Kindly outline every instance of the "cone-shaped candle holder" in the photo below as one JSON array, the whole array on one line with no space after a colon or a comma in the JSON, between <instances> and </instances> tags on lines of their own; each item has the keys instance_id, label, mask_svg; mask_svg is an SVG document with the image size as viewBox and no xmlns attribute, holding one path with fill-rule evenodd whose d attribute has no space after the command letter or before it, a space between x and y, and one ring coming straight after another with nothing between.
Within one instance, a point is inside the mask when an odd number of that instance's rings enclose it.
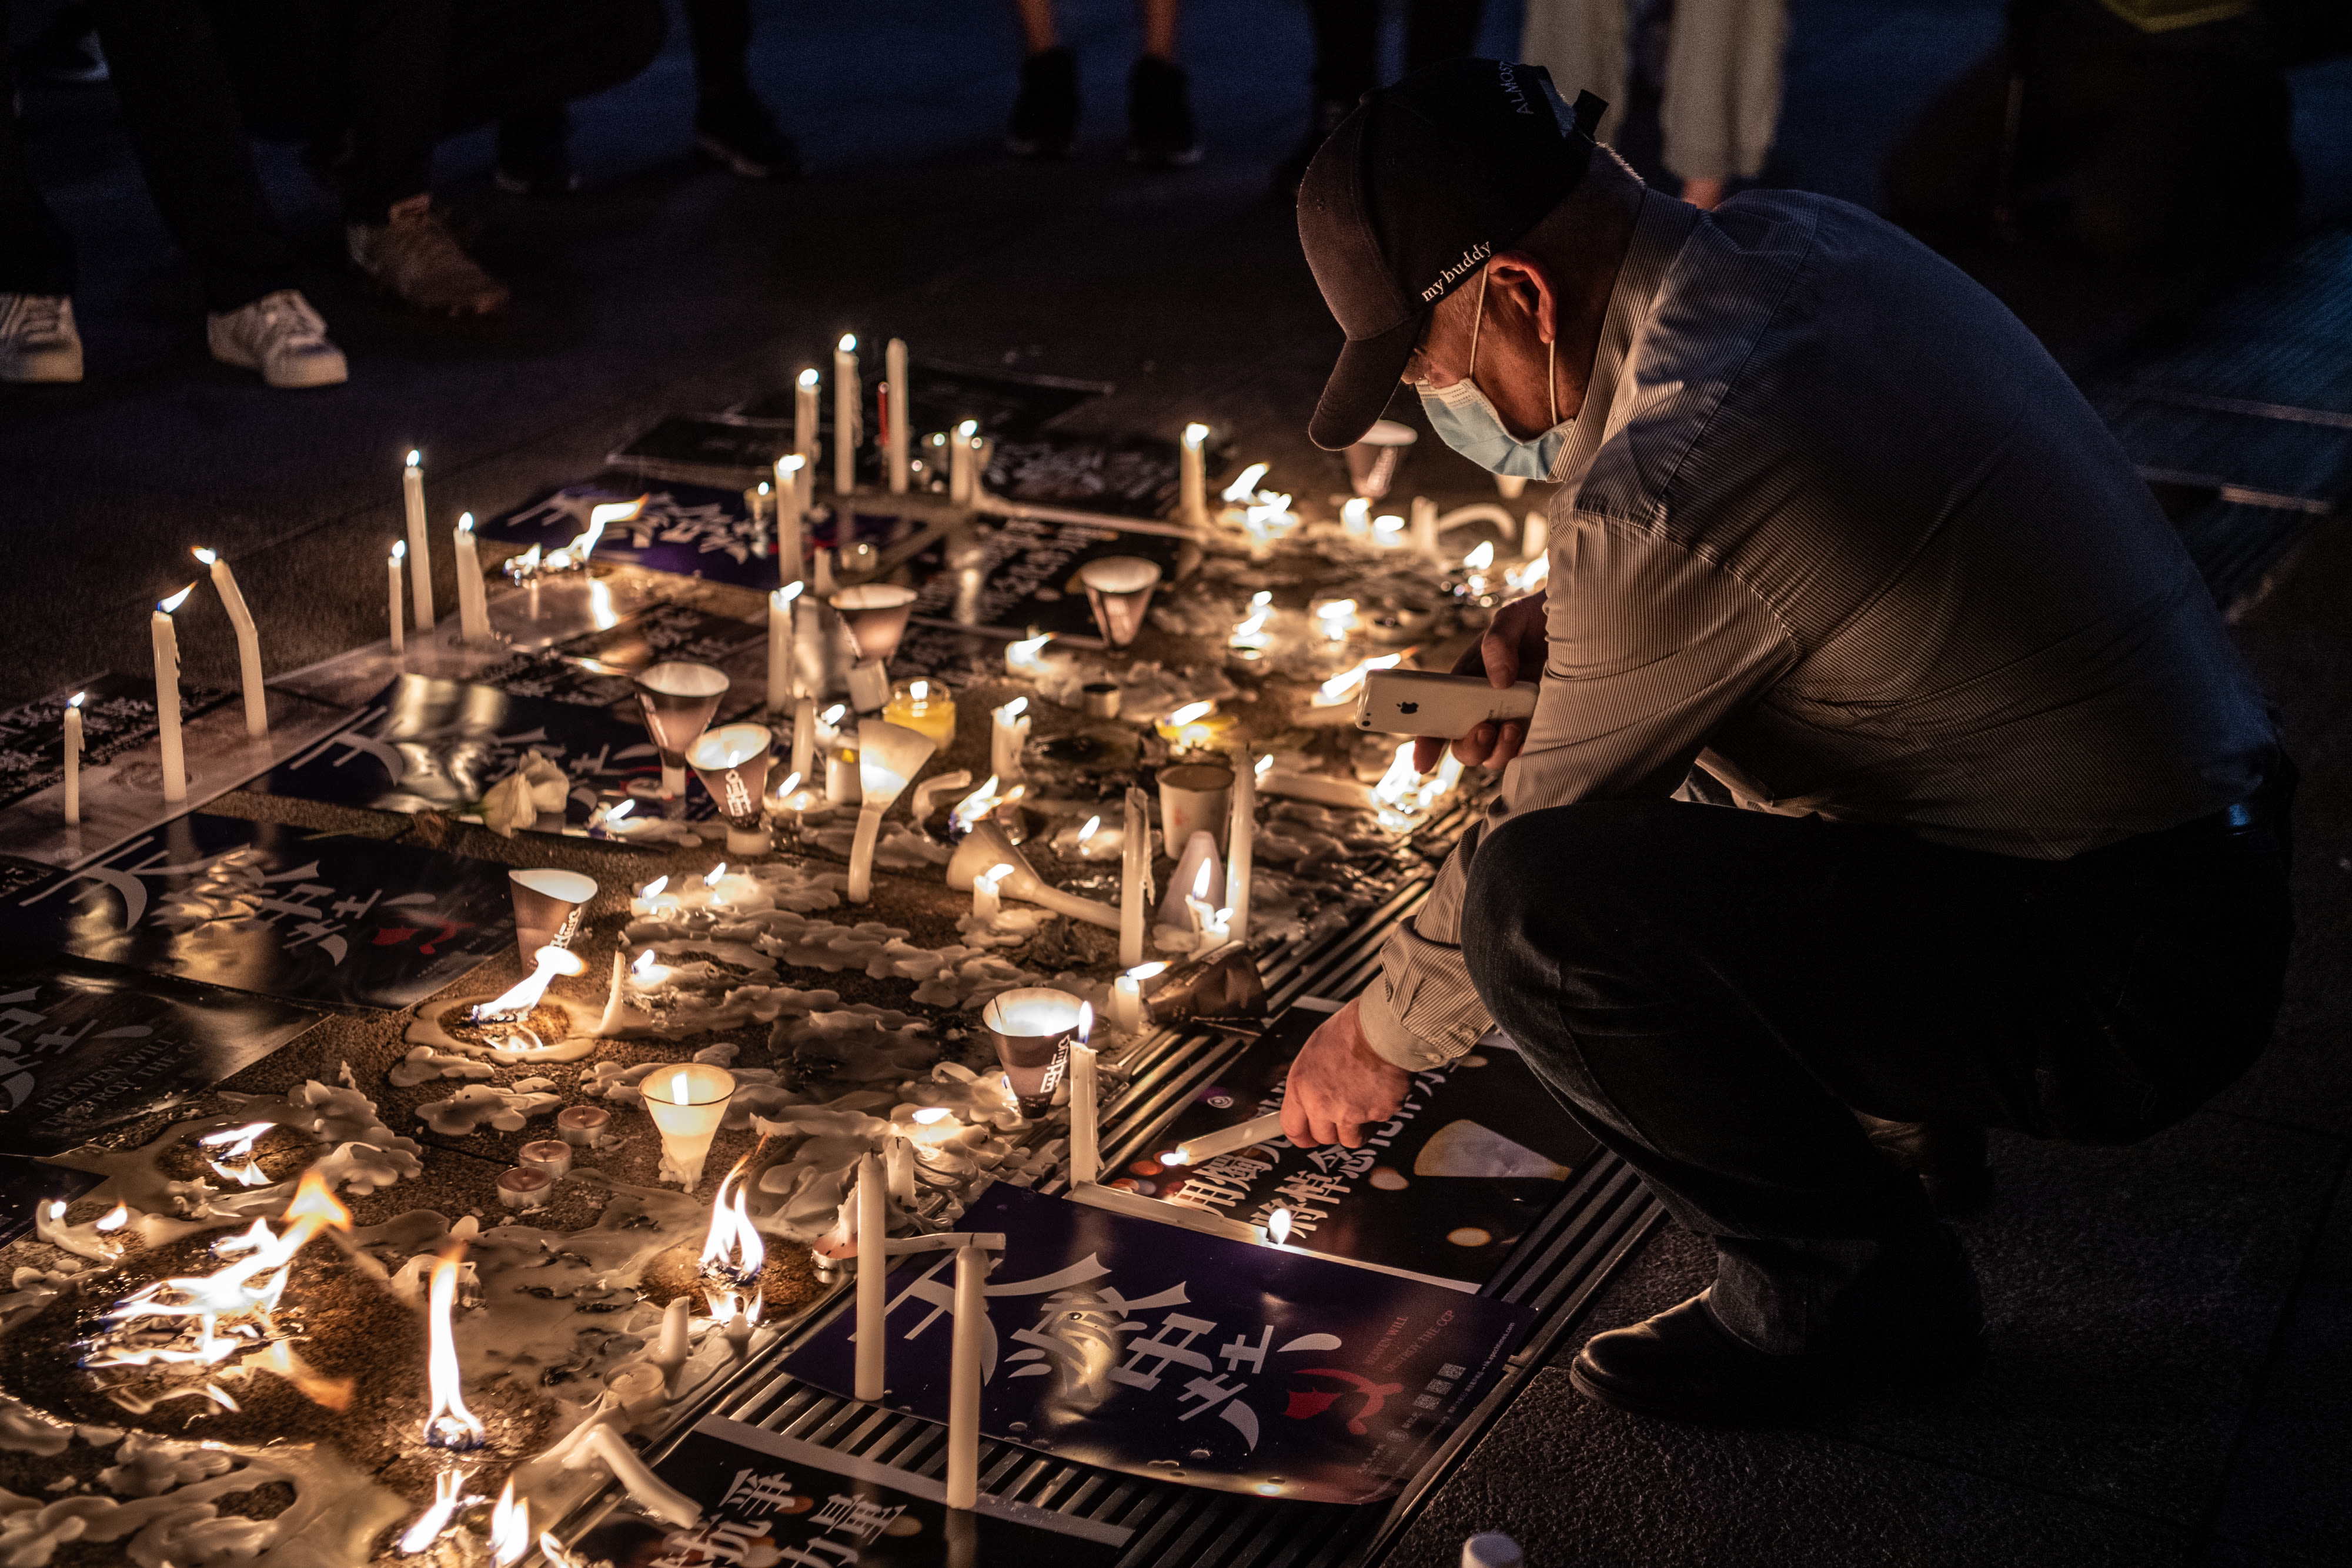
<instances>
[{"instance_id":1,"label":"cone-shaped candle holder","mask_svg":"<svg viewBox=\"0 0 2352 1568\"><path fill-rule=\"evenodd\" d=\"M646 727L658 752L663 768L663 792L666 797L682 796L686 789L687 755L708 727L730 685L729 676L710 665L683 662L667 662L645 668L634 679Z\"/></svg>"},{"instance_id":2,"label":"cone-shaped candle holder","mask_svg":"<svg viewBox=\"0 0 2352 1568\"><path fill-rule=\"evenodd\" d=\"M726 726L705 733L689 750L689 762L729 826L727 846L730 856L742 857L766 853L773 847L764 817L763 793L773 756L772 732L762 725L744 723Z\"/></svg>"},{"instance_id":3,"label":"cone-shaped candle holder","mask_svg":"<svg viewBox=\"0 0 2352 1568\"><path fill-rule=\"evenodd\" d=\"M844 625L861 659L886 662L894 654L904 634L917 594L900 584L866 583L840 590L828 601Z\"/></svg>"},{"instance_id":4,"label":"cone-shaped candle holder","mask_svg":"<svg viewBox=\"0 0 2352 1568\"><path fill-rule=\"evenodd\" d=\"M947 884L955 891L969 893L977 878L1001 863L1012 866L1013 871L995 881L1001 897L1021 899L1072 918L1116 930L1120 928L1120 912L1112 905L1046 884L993 818L982 820L961 841L950 862L946 874Z\"/></svg>"},{"instance_id":5,"label":"cone-shaped candle holder","mask_svg":"<svg viewBox=\"0 0 2352 1568\"><path fill-rule=\"evenodd\" d=\"M870 899L872 863L882 815L893 805L937 748L932 737L907 727L878 719L861 722L857 747L861 803L849 864L846 895L850 903L865 903Z\"/></svg>"},{"instance_id":6,"label":"cone-shaped candle holder","mask_svg":"<svg viewBox=\"0 0 2352 1568\"><path fill-rule=\"evenodd\" d=\"M1034 1118L1049 1111L1060 1079L1066 1069L1068 1045L1076 1033L1083 1004L1079 997L1051 988L1021 988L1000 993L984 1006L982 1015L982 1030L996 1049L1008 1082L1024 1116Z\"/></svg>"},{"instance_id":7,"label":"cone-shaped candle holder","mask_svg":"<svg viewBox=\"0 0 2352 1568\"><path fill-rule=\"evenodd\" d=\"M1142 628L1145 613L1163 573L1158 563L1143 558L1113 555L1087 561L1078 573L1099 630L1110 647L1120 650L1130 644Z\"/></svg>"},{"instance_id":8,"label":"cone-shaped candle holder","mask_svg":"<svg viewBox=\"0 0 2352 1568\"><path fill-rule=\"evenodd\" d=\"M643 1100L661 1135L663 1151L657 1179L678 1182L688 1193L699 1185L707 1155L737 1084L733 1074L707 1063L689 1062L661 1068L642 1082Z\"/></svg>"},{"instance_id":9,"label":"cone-shaped candle holder","mask_svg":"<svg viewBox=\"0 0 2352 1568\"><path fill-rule=\"evenodd\" d=\"M550 946L568 949L577 933L581 909L594 897L599 886L593 880L578 873L551 869L525 869L509 873L510 892L520 954L527 966L533 964L540 949Z\"/></svg>"}]
</instances>

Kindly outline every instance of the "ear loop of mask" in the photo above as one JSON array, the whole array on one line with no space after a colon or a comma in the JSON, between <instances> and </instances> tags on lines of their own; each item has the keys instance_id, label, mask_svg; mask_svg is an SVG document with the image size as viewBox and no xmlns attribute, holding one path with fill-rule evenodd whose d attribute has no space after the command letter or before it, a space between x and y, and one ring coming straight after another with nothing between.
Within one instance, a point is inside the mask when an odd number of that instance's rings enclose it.
<instances>
[{"instance_id":1,"label":"ear loop of mask","mask_svg":"<svg viewBox=\"0 0 2352 1568\"><path fill-rule=\"evenodd\" d=\"M1475 388L1475 379L1477 348L1483 322L1483 308L1488 276L1486 269L1482 268L1480 274L1480 289L1475 311L1469 365L1464 379ZM1556 353L1556 336L1547 341L1547 379L1550 414L1550 428L1556 428L1560 423L1557 403Z\"/></svg>"}]
</instances>

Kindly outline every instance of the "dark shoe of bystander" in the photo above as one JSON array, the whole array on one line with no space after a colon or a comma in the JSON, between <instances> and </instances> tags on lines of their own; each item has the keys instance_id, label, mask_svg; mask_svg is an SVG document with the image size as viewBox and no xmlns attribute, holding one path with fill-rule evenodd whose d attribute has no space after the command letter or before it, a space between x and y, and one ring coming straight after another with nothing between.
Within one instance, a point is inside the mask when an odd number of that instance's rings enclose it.
<instances>
[{"instance_id":1,"label":"dark shoe of bystander","mask_svg":"<svg viewBox=\"0 0 2352 1568\"><path fill-rule=\"evenodd\" d=\"M417 309L452 317L487 315L501 309L510 301L509 290L467 256L431 206L429 195L419 194L394 204L385 225L351 224L346 228L348 253L356 267L388 293Z\"/></svg>"},{"instance_id":2,"label":"dark shoe of bystander","mask_svg":"<svg viewBox=\"0 0 2352 1568\"><path fill-rule=\"evenodd\" d=\"M1015 156L1031 159L1059 159L1067 156L1076 134L1080 107L1076 59L1068 47L1057 46L1027 56L1023 62L1020 90L1008 125L1005 146Z\"/></svg>"},{"instance_id":3,"label":"dark shoe of bystander","mask_svg":"<svg viewBox=\"0 0 2352 1568\"><path fill-rule=\"evenodd\" d=\"M1148 55L1137 58L1129 78L1129 140L1127 155L1129 163L1150 168L1183 167L1200 162L1202 152L1189 97L1188 78L1183 68L1171 61Z\"/></svg>"},{"instance_id":4,"label":"dark shoe of bystander","mask_svg":"<svg viewBox=\"0 0 2352 1568\"><path fill-rule=\"evenodd\" d=\"M784 182L799 179L803 169L794 140L779 129L772 112L757 97L748 96L704 99L698 107L695 122L697 152L739 177L751 180Z\"/></svg>"}]
</instances>

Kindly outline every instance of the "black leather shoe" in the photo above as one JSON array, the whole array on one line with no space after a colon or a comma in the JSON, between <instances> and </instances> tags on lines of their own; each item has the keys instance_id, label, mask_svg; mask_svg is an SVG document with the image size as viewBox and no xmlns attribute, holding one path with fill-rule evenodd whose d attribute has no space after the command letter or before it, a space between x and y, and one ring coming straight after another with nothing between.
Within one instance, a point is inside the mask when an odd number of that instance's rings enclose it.
<instances>
[{"instance_id":1,"label":"black leather shoe","mask_svg":"<svg viewBox=\"0 0 2352 1568\"><path fill-rule=\"evenodd\" d=\"M1703 1293L1640 1323L1595 1335L1570 1364L1570 1382L1584 1397L1634 1414L1697 1424L1751 1427L1800 1422L1876 1385L1921 1392L1963 1380L1980 1365L1985 1349L1979 1312L1971 1305L1941 1327L1899 1337L1881 1336L1823 1354L1773 1355L1750 1347L1717 1324Z\"/></svg>"},{"instance_id":2,"label":"black leather shoe","mask_svg":"<svg viewBox=\"0 0 2352 1568\"><path fill-rule=\"evenodd\" d=\"M1955 1122L1910 1123L1883 1120L1857 1111L1854 1115L1875 1148L1895 1166L1920 1179L1935 1212L1943 1218L1965 1218L1988 1207L1993 1195L1993 1177L1989 1166L1987 1133L1981 1125Z\"/></svg>"},{"instance_id":3,"label":"black leather shoe","mask_svg":"<svg viewBox=\"0 0 2352 1568\"><path fill-rule=\"evenodd\" d=\"M1066 47L1057 46L1027 56L1023 62L1019 94L1007 128L1006 147L1014 155L1024 159L1056 160L1067 156L1074 140L1080 111L1077 64L1074 54Z\"/></svg>"}]
</instances>

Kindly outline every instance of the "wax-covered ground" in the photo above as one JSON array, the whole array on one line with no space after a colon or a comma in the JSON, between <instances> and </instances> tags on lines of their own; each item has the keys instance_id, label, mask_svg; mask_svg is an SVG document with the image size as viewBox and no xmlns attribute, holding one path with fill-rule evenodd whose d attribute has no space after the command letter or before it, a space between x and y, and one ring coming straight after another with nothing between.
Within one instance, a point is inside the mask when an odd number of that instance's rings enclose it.
<instances>
[{"instance_id":1,"label":"wax-covered ground","mask_svg":"<svg viewBox=\"0 0 2352 1568\"><path fill-rule=\"evenodd\" d=\"M1297 132L1308 47L1297 0L1206 0L1191 7L1186 45L1209 152L1196 171L1150 178L1117 162L1132 8L1118 0L1063 6L1086 66L1087 132L1066 166L1017 166L994 151L1014 71L1010 26L992 6L761 5L757 74L803 141L812 175L797 187L750 187L688 160L690 67L678 35L646 78L581 107L576 144L590 189L572 202L517 202L489 190L484 136L445 150L443 188L482 257L517 287L509 318L459 327L417 320L370 298L340 272L334 214L284 148L264 150L265 172L310 271L305 283L352 360L353 383L328 393L271 393L205 358L195 292L134 176L106 91L28 90L29 131L47 191L81 246L91 379L79 389L0 391L0 700L18 701L98 669L139 667L144 608L190 578L186 547L208 542L235 559L279 671L382 633L382 552L398 528L396 455L417 444L431 456L436 507L492 511L572 476L653 418L772 390L842 331L908 337L919 353L1117 382L1082 421L1122 432L1213 419L1285 487L1318 502L1341 478L1303 439L1304 418L1337 340L1264 177ZM1509 1529L1538 1563L2189 1563L2240 1564L2340 1561L2352 1508L2341 1478L2352 1432L2352 1068L2341 1048L2352 947L2352 817L2342 716L2352 692L2341 611L2352 581L2352 539L2326 518L2238 623L2305 768L2296 890L2304 935L2277 1041L2246 1080L2180 1127L2136 1149L2093 1151L1997 1140L1998 1200L1968 1228L1996 1329L1991 1365L1974 1385L1931 1406L1874 1406L1801 1433L1700 1434L1596 1409L1548 1373L1432 1500L1400 1560L1436 1564L1473 1529ZM1997 33L1990 0L1796 0L1777 181L1874 204L1876 162L1903 120ZM2092 379L2146 345L2157 291L2058 287L2002 273L1986 262L2069 367ZM2352 75L2340 63L2295 78L2310 228L2322 234L2352 206ZM1606 1328L1678 1300L1706 1277L1701 1249L1668 1231L1642 1250L1591 1318ZM226 626L205 599L183 617L192 679L227 680ZM1462 501L1488 493L1475 471L1424 444L1402 486ZM1488 47L1507 52L1517 6L1496 5ZM2294 328L2315 342L2343 327L2315 310Z\"/></svg>"}]
</instances>

